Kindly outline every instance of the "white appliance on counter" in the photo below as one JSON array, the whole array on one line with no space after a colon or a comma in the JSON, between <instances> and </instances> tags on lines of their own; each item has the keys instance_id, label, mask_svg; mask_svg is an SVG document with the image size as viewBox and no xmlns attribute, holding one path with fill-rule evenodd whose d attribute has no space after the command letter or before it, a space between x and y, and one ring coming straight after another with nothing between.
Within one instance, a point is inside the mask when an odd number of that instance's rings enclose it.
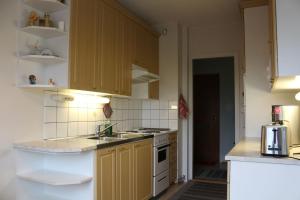
<instances>
[{"instance_id":1,"label":"white appliance on counter","mask_svg":"<svg viewBox=\"0 0 300 200\"><path fill-rule=\"evenodd\" d=\"M148 128L141 128L143 129L139 129L129 132L137 132L145 134L151 134L154 136L153 141L153 153L154 157L153 162L153 195L154 197L158 195L169 187L170 183L169 182L169 147L170 147L168 131L169 133L170 129Z\"/></svg>"}]
</instances>

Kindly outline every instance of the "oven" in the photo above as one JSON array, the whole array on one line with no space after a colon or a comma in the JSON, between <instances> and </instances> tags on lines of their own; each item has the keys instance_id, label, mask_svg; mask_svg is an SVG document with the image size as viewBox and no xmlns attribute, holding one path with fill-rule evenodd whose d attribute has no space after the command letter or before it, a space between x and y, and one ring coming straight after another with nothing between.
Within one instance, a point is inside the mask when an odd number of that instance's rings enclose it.
<instances>
[{"instance_id":1,"label":"oven","mask_svg":"<svg viewBox=\"0 0 300 200\"><path fill-rule=\"evenodd\" d=\"M153 152L154 156L153 163L153 194L154 198L156 196L169 187L169 148L170 146L168 137L167 133L163 135L154 135Z\"/></svg>"},{"instance_id":2,"label":"oven","mask_svg":"<svg viewBox=\"0 0 300 200\"><path fill-rule=\"evenodd\" d=\"M154 175L158 175L165 171L169 169L169 144L165 144L167 145L156 146L158 147L153 147L154 149Z\"/></svg>"}]
</instances>

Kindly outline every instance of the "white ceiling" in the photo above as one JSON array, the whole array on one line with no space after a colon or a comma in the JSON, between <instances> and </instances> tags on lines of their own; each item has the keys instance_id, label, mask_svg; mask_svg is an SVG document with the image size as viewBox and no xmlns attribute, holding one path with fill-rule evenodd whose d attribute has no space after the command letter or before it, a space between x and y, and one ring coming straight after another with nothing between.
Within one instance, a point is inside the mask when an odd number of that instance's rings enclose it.
<instances>
[{"instance_id":1,"label":"white ceiling","mask_svg":"<svg viewBox=\"0 0 300 200\"><path fill-rule=\"evenodd\" d=\"M143 18L152 25L156 25L168 23L176 22L180 23L184 25L195 26L201 26L216 25L225 24L240 23L239 0L118 0L119 2L132 11L137 15Z\"/></svg>"}]
</instances>

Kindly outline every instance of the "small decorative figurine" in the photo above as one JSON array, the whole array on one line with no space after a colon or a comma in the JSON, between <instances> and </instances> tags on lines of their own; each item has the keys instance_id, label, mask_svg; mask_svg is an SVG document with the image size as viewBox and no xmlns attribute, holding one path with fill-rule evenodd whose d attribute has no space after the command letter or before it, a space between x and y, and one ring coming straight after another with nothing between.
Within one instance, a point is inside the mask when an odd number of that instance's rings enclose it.
<instances>
[{"instance_id":1,"label":"small decorative figurine","mask_svg":"<svg viewBox=\"0 0 300 200\"><path fill-rule=\"evenodd\" d=\"M41 54L41 50L39 46L39 40L36 40L34 44L31 44L27 43L27 45L30 50L30 54L33 55L40 55Z\"/></svg>"},{"instance_id":2,"label":"small decorative figurine","mask_svg":"<svg viewBox=\"0 0 300 200\"><path fill-rule=\"evenodd\" d=\"M47 49L43 49L41 52L41 55L46 56L53 56L53 52L49 49L45 48Z\"/></svg>"},{"instance_id":3,"label":"small decorative figurine","mask_svg":"<svg viewBox=\"0 0 300 200\"><path fill-rule=\"evenodd\" d=\"M51 77L48 81L49 86L50 85L53 85L54 87L55 83L54 81Z\"/></svg>"},{"instance_id":4,"label":"small decorative figurine","mask_svg":"<svg viewBox=\"0 0 300 200\"><path fill-rule=\"evenodd\" d=\"M30 84L35 85L36 83L36 76L34 75L29 75L29 80Z\"/></svg>"},{"instance_id":5,"label":"small decorative figurine","mask_svg":"<svg viewBox=\"0 0 300 200\"><path fill-rule=\"evenodd\" d=\"M46 12L45 11L44 18L44 26L46 27L50 27L51 25L50 26L51 22L50 19L50 15Z\"/></svg>"},{"instance_id":6,"label":"small decorative figurine","mask_svg":"<svg viewBox=\"0 0 300 200\"><path fill-rule=\"evenodd\" d=\"M39 18L36 12L35 11L31 11L29 16L28 19L28 26L32 26L36 25L36 21L37 22Z\"/></svg>"}]
</instances>

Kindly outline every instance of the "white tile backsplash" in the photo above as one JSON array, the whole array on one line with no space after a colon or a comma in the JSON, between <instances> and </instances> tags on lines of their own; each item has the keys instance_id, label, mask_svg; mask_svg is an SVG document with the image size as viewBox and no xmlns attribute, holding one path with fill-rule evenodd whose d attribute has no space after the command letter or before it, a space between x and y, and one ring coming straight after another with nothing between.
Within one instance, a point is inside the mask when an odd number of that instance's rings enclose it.
<instances>
[{"instance_id":1,"label":"white tile backsplash","mask_svg":"<svg viewBox=\"0 0 300 200\"><path fill-rule=\"evenodd\" d=\"M148 101L150 100L145 100L143 101L142 118L143 122L142 125L143 127L160 128L166 128L177 129L178 127L178 109L173 107L177 105L177 101L160 101L154 100ZM149 101L150 103L150 110L149 107Z\"/></svg>"},{"instance_id":2,"label":"white tile backsplash","mask_svg":"<svg viewBox=\"0 0 300 200\"><path fill-rule=\"evenodd\" d=\"M68 123L57 123L57 137L60 138L67 137L68 135Z\"/></svg>"},{"instance_id":3,"label":"white tile backsplash","mask_svg":"<svg viewBox=\"0 0 300 200\"><path fill-rule=\"evenodd\" d=\"M88 122L78 122L78 134L81 135L87 135L88 133Z\"/></svg>"},{"instance_id":4,"label":"white tile backsplash","mask_svg":"<svg viewBox=\"0 0 300 200\"><path fill-rule=\"evenodd\" d=\"M178 110L169 110L169 118L170 120L174 120L178 119Z\"/></svg>"},{"instance_id":5,"label":"white tile backsplash","mask_svg":"<svg viewBox=\"0 0 300 200\"><path fill-rule=\"evenodd\" d=\"M157 120L150 120L150 127L153 128L159 128L159 120L155 119Z\"/></svg>"},{"instance_id":6,"label":"white tile backsplash","mask_svg":"<svg viewBox=\"0 0 300 200\"><path fill-rule=\"evenodd\" d=\"M151 110L158 110L159 108L159 101L157 100L152 100L150 106Z\"/></svg>"},{"instance_id":7,"label":"white tile backsplash","mask_svg":"<svg viewBox=\"0 0 300 200\"><path fill-rule=\"evenodd\" d=\"M158 120L159 118L159 114L160 114L159 110L151 110L151 115L150 113L151 117L150 115L151 119L152 120Z\"/></svg>"},{"instance_id":8,"label":"white tile backsplash","mask_svg":"<svg viewBox=\"0 0 300 200\"><path fill-rule=\"evenodd\" d=\"M151 109L151 102L148 100L144 100L142 103L142 109L144 110Z\"/></svg>"},{"instance_id":9,"label":"white tile backsplash","mask_svg":"<svg viewBox=\"0 0 300 200\"><path fill-rule=\"evenodd\" d=\"M167 110L159 110L160 114L158 115L160 116L159 119L161 119L165 120L169 119L169 111Z\"/></svg>"},{"instance_id":10,"label":"white tile backsplash","mask_svg":"<svg viewBox=\"0 0 300 200\"><path fill-rule=\"evenodd\" d=\"M78 126L78 122L69 122L68 125L68 136L75 136L79 135Z\"/></svg>"},{"instance_id":11,"label":"white tile backsplash","mask_svg":"<svg viewBox=\"0 0 300 200\"><path fill-rule=\"evenodd\" d=\"M81 102L76 101L68 102L64 102L56 103L51 97L58 94L58 92L45 92L44 99L44 138L59 138L69 136L76 136L81 135L94 134L96 129L96 125L102 124L108 120L112 123L120 122L113 130L121 131L130 130L134 128L146 127L159 128L168 128L177 129L178 119L178 109L171 110L171 105L177 105L176 101L141 100L135 99L111 98L111 105L113 112L111 119L106 119L103 113L103 104L86 102L83 96Z\"/></svg>"},{"instance_id":12,"label":"white tile backsplash","mask_svg":"<svg viewBox=\"0 0 300 200\"><path fill-rule=\"evenodd\" d=\"M68 122L68 117L69 113L68 110L70 109L66 108L62 108L58 107L57 110L57 122Z\"/></svg>"},{"instance_id":13,"label":"white tile backsplash","mask_svg":"<svg viewBox=\"0 0 300 200\"><path fill-rule=\"evenodd\" d=\"M45 123L43 127L44 135L44 137L45 139L56 138L57 136L56 123Z\"/></svg>"},{"instance_id":14,"label":"white tile backsplash","mask_svg":"<svg viewBox=\"0 0 300 200\"><path fill-rule=\"evenodd\" d=\"M44 112L44 119L45 123L56 123L57 119L56 118L56 107L45 107Z\"/></svg>"}]
</instances>

